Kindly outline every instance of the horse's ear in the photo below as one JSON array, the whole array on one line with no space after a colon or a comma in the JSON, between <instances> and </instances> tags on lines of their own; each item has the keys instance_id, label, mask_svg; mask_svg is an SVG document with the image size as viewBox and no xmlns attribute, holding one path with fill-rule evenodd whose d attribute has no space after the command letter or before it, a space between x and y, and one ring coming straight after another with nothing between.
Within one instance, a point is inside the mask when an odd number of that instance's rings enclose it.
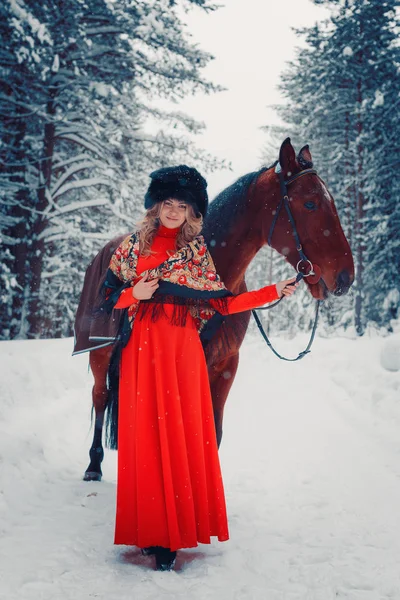
<instances>
[{"instance_id":1,"label":"horse's ear","mask_svg":"<svg viewBox=\"0 0 400 600\"><path fill-rule=\"evenodd\" d=\"M279 162L285 179L290 177L296 173L299 172L300 168L296 158L295 151L291 143L290 138L286 138L282 144L280 149L279 158Z\"/></svg>"},{"instance_id":2,"label":"horse's ear","mask_svg":"<svg viewBox=\"0 0 400 600\"><path fill-rule=\"evenodd\" d=\"M300 165L302 169L306 169L311 168L313 167L313 163L311 153L309 149L309 145L305 145L300 151L297 157L298 162Z\"/></svg>"}]
</instances>

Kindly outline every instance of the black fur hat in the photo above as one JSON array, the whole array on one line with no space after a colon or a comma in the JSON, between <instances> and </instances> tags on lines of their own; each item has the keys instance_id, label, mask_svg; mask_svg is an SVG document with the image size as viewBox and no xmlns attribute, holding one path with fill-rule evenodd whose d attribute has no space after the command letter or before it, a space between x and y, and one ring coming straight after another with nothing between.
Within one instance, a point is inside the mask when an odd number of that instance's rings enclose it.
<instances>
[{"instance_id":1,"label":"black fur hat","mask_svg":"<svg viewBox=\"0 0 400 600\"><path fill-rule=\"evenodd\" d=\"M207 182L196 169L185 165L179 165L179 166L162 168L155 171L150 174L151 182L145 196L145 201L144 205L146 209L153 207L156 203L171 198L184 201L194 205L198 212L204 217L208 208Z\"/></svg>"}]
</instances>

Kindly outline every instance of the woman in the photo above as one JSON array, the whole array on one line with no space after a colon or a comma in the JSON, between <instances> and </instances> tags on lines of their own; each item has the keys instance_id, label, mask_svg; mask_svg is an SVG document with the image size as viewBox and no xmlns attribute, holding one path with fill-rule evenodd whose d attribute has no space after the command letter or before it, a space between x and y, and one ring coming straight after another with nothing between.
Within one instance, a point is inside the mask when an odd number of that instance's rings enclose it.
<instances>
[{"instance_id":1,"label":"woman","mask_svg":"<svg viewBox=\"0 0 400 600\"><path fill-rule=\"evenodd\" d=\"M224 493L220 469L208 375L202 343L211 337L225 315L254 308L294 292L296 285L286 287L293 279L235 296L227 290L215 270L214 264L200 233L208 202L205 180L195 169L182 165L153 171L145 202L146 214L139 231L124 240L112 257L105 284L108 309L127 309L121 338L123 346L119 369L118 476L115 544L138 545L144 554L155 554L157 570L169 570L173 567L177 549L197 546L198 542L209 543L212 535L222 541L229 539Z\"/></svg>"}]
</instances>

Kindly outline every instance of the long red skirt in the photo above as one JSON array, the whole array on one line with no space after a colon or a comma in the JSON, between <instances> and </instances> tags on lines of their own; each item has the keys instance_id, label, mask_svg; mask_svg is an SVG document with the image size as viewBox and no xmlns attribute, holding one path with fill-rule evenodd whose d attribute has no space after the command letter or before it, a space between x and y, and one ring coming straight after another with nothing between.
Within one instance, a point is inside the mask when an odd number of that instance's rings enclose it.
<instances>
[{"instance_id":1,"label":"long red skirt","mask_svg":"<svg viewBox=\"0 0 400 600\"><path fill-rule=\"evenodd\" d=\"M138 313L130 339L122 354L120 369L118 450L118 475L115 543L144 547L156 545L174 550L197 546L198 542L210 544L210 537L216 535L221 542L229 538L223 485L218 454L208 374L203 349L193 319L189 316L185 327L172 326L166 318L162 316L155 324L146 317L141 321Z\"/></svg>"}]
</instances>

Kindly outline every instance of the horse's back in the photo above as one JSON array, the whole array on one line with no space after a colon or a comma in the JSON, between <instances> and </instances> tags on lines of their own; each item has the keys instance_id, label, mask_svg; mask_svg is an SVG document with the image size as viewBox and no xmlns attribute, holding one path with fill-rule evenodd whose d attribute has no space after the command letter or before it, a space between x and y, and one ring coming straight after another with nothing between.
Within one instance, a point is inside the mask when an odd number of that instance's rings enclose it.
<instances>
[{"instance_id":1,"label":"horse's back","mask_svg":"<svg viewBox=\"0 0 400 600\"><path fill-rule=\"evenodd\" d=\"M84 279L83 286L78 307L76 314L74 326L75 337L73 354L76 354L92 350L110 343L114 340L118 330L120 315L119 311L113 311L110 319L95 319L93 315L93 310L100 297L100 293L110 261L112 254L120 243L128 234L117 236L104 246L93 259L87 268Z\"/></svg>"}]
</instances>

